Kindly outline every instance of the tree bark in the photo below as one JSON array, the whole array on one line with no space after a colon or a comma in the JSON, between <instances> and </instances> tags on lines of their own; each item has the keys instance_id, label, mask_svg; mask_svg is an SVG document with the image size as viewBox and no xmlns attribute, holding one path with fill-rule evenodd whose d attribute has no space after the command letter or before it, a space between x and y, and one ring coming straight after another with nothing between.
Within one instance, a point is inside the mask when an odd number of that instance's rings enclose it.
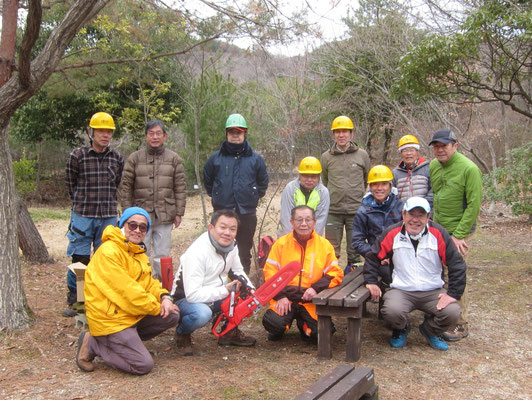
<instances>
[{"instance_id":1,"label":"tree bark","mask_svg":"<svg viewBox=\"0 0 532 400\"><path fill-rule=\"evenodd\" d=\"M18 196L15 188L11 157L8 143L7 132L10 119L16 110L30 98L44 85L59 63L67 47L81 27L90 21L110 0L77 0L70 7L63 19L50 35L39 54L29 63L30 69L29 74L31 78L23 84L17 75L12 75L4 85L0 84L0 224L1 228L0 233L0 329L5 328L9 330L22 329L28 327L31 322L31 310L29 310L23 288L19 258L17 228ZM9 40L2 31L2 41L0 49L4 48L4 39ZM29 58L31 53L27 52L20 55ZM30 11L31 18L36 18L35 14ZM35 3L30 1L30 7Z\"/></svg>"},{"instance_id":2,"label":"tree bark","mask_svg":"<svg viewBox=\"0 0 532 400\"><path fill-rule=\"evenodd\" d=\"M8 81L11 76L14 63L16 38L17 22L17 16L19 5L19 0L4 0L2 8L2 29L0 47L0 88Z\"/></svg>"},{"instance_id":3,"label":"tree bark","mask_svg":"<svg viewBox=\"0 0 532 400\"><path fill-rule=\"evenodd\" d=\"M7 141L7 123L3 123L0 127L0 169L0 224L1 228L0 233L0 327L6 327L10 329L22 329L28 327L31 322L30 312L23 288L21 269L19 265L19 260L17 226L17 208L12 206L16 204L18 195L15 189L11 158Z\"/></svg>"},{"instance_id":4,"label":"tree bark","mask_svg":"<svg viewBox=\"0 0 532 400\"><path fill-rule=\"evenodd\" d=\"M40 263L55 263L54 259L50 257L47 249L30 215L23 199L18 195L18 242L23 254L27 259L28 261Z\"/></svg>"}]
</instances>

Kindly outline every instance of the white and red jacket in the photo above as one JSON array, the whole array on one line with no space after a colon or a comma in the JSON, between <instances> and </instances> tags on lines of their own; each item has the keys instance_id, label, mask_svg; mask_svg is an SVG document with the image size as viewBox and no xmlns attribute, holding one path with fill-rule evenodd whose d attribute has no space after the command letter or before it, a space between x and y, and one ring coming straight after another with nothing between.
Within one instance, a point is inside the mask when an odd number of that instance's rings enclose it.
<instances>
[{"instance_id":1,"label":"white and red jacket","mask_svg":"<svg viewBox=\"0 0 532 400\"><path fill-rule=\"evenodd\" d=\"M424 232L417 242L417 246L414 245L402 222L392 225L385 230L374 244L366 257L364 268L364 275L366 283L377 284L379 275L383 276L384 283L390 283L390 287L406 291L428 291L442 288L444 284L442 265L446 265L448 269L448 295L458 300L461 298L466 284L466 265L447 231L439 224L429 221ZM390 259L391 283L390 278L386 276L386 268L381 265L381 261L385 259Z\"/></svg>"}]
</instances>

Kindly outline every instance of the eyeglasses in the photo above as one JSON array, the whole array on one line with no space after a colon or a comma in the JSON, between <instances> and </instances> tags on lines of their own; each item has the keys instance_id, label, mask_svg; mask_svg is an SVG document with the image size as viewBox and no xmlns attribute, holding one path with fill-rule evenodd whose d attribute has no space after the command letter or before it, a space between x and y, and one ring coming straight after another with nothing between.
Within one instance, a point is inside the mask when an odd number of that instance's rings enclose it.
<instances>
[{"instance_id":1,"label":"eyeglasses","mask_svg":"<svg viewBox=\"0 0 532 400\"><path fill-rule=\"evenodd\" d=\"M139 224L135 222L127 222L129 230L134 231L138 228L140 232L144 233L147 232L149 226L143 223Z\"/></svg>"},{"instance_id":2,"label":"eyeglasses","mask_svg":"<svg viewBox=\"0 0 532 400\"><path fill-rule=\"evenodd\" d=\"M297 225L302 225L300 224L306 223L307 225L312 223L313 221L314 223L314 219L310 218L298 218L293 220Z\"/></svg>"},{"instance_id":3,"label":"eyeglasses","mask_svg":"<svg viewBox=\"0 0 532 400\"><path fill-rule=\"evenodd\" d=\"M156 137L154 136L160 137L164 135L164 132L162 131L149 131L148 130L147 135L151 137Z\"/></svg>"}]
</instances>

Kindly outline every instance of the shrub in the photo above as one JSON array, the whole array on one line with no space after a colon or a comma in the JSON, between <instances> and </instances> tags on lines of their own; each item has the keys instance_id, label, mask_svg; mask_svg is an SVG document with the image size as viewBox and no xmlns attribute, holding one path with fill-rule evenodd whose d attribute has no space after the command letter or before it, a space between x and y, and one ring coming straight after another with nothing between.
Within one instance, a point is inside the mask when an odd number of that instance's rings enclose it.
<instances>
[{"instance_id":1,"label":"shrub","mask_svg":"<svg viewBox=\"0 0 532 400\"><path fill-rule=\"evenodd\" d=\"M35 191L35 177L36 173L35 168L37 161L27 159L24 153L22 158L18 161L13 161L13 167L15 179L15 184L18 191L22 196L24 196L34 191Z\"/></svg>"},{"instance_id":2,"label":"shrub","mask_svg":"<svg viewBox=\"0 0 532 400\"><path fill-rule=\"evenodd\" d=\"M500 201L504 201L511 207L512 211L515 215L528 215L528 222L532 224L532 142L508 151L504 161L504 166L496 168L484 177L485 196L489 200ZM498 183L496 188L494 184L495 180Z\"/></svg>"}]
</instances>

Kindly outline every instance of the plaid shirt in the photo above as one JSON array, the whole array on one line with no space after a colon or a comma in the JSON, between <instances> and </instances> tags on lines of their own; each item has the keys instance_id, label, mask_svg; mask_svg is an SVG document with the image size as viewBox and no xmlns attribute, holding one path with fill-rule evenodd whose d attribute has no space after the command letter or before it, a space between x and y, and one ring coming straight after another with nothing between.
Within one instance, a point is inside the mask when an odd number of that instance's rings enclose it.
<instances>
[{"instance_id":1,"label":"plaid shirt","mask_svg":"<svg viewBox=\"0 0 532 400\"><path fill-rule=\"evenodd\" d=\"M124 159L117 151L109 148L102 153L97 153L90 145L74 149L68 156L66 168L66 181L72 203L72 211L81 216L91 218L107 218L117 216L117 191L121 178L124 165Z\"/></svg>"}]
</instances>

